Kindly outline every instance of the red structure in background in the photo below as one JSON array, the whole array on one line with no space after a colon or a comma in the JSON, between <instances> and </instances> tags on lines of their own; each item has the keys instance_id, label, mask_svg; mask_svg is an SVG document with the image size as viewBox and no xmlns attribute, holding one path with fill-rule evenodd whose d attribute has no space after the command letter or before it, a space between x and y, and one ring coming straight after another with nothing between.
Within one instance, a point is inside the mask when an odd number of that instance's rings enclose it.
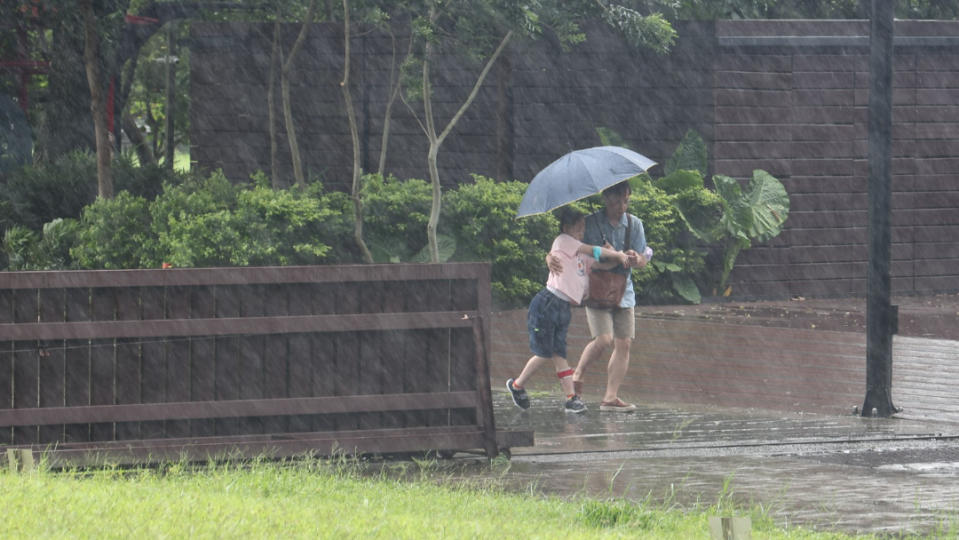
<instances>
[{"instance_id":1,"label":"red structure in background","mask_svg":"<svg viewBox=\"0 0 959 540\"><path fill-rule=\"evenodd\" d=\"M30 59L27 35L28 29L32 27L38 29L42 28L39 22L40 13L48 8L34 4L20 6L21 11L29 11L28 24L18 24L15 29L17 37L16 52L16 57L12 59L0 59L0 70L15 72L19 80L17 96L21 108L26 114L29 104L28 84L33 75L44 74L49 70L49 62Z\"/></svg>"},{"instance_id":2,"label":"red structure in background","mask_svg":"<svg viewBox=\"0 0 959 540\"><path fill-rule=\"evenodd\" d=\"M50 62L45 60L35 60L30 57L30 49L27 33L30 29L40 30L44 28L41 21L41 15L56 13L56 8L48 7L35 0L33 2L22 4L18 9L27 16L15 22L15 28L17 37L16 54L13 59L0 59L0 70L15 72L19 82L17 92L18 102L22 110L27 113L29 105L29 92L28 87L32 76L49 73ZM110 131L115 133L115 124L114 120L116 92L116 75L111 74L108 92L107 119ZM124 21L129 25L161 25L161 20L157 18L127 14Z\"/></svg>"}]
</instances>

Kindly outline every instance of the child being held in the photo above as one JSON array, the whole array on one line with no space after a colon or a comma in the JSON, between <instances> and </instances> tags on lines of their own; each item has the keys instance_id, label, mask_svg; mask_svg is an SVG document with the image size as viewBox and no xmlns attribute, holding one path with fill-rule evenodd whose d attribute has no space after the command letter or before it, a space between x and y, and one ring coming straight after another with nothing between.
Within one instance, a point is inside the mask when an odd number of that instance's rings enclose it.
<instances>
[{"instance_id":1,"label":"child being held","mask_svg":"<svg viewBox=\"0 0 959 540\"><path fill-rule=\"evenodd\" d=\"M582 242L585 226L585 215L574 208L564 207L558 214L561 233L554 239L550 253L562 261L562 273L550 272L546 286L535 295L530 304L527 318L530 346L533 353L519 377L508 379L506 385L515 404L522 409L528 409L530 405L529 398L524 388L526 382L540 366L552 360L566 398L565 407L566 412L583 413L587 407L573 390L572 373L567 361L566 338L571 316L570 305L580 305L588 292L588 275L592 268L611 268L619 264L626 265L628 260L626 254L604 247L587 245Z\"/></svg>"}]
</instances>

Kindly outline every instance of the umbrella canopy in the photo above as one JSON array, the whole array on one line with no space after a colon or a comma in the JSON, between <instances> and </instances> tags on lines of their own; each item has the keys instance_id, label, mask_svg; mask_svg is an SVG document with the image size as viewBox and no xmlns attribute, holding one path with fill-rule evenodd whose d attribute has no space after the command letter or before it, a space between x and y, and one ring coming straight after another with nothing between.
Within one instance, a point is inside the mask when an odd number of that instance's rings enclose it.
<instances>
[{"instance_id":1,"label":"umbrella canopy","mask_svg":"<svg viewBox=\"0 0 959 540\"><path fill-rule=\"evenodd\" d=\"M599 146L570 152L556 160L538 173L532 180L525 193L516 217L523 217L547 212L562 206L598 193L622 181L643 173L657 163L631 150L615 146Z\"/></svg>"}]
</instances>

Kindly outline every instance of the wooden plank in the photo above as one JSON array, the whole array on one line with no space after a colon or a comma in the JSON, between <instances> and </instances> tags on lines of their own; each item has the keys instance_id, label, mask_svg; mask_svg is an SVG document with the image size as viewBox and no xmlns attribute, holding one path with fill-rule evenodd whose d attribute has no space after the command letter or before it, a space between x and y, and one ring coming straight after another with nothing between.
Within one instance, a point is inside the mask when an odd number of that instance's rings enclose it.
<instances>
[{"instance_id":1,"label":"wooden plank","mask_svg":"<svg viewBox=\"0 0 959 540\"><path fill-rule=\"evenodd\" d=\"M473 328L449 330L450 351L448 357L448 361L450 365L450 387L452 391L463 391L469 389L477 389L477 360ZM478 402L471 408L451 411L450 417L452 425L478 425L477 407L483 405Z\"/></svg>"},{"instance_id":2,"label":"wooden plank","mask_svg":"<svg viewBox=\"0 0 959 540\"><path fill-rule=\"evenodd\" d=\"M13 374L15 343L11 341L0 341L0 409L13 408L13 388L14 378ZM0 324L13 322L13 302L14 294L12 290L0 289ZM0 445L6 445L11 443L13 439L13 428L0 428Z\"/></svg>"},{"instance_id":3,"label":"wooden plank","mask_svg":"<svg viewBox=\"0 0 959 540\"><path fill-rule=\"evenodd\" d=\"M38 391L39 361L40 350L38 341L18 341L14 343L13 392L13 408L37 408L39 401ZM38 291L33 289L14 290L13 303L14 323L35 323L38 318L38 307L37 303ZM34 426L23 426L14 429L13 438L13 444L35 443L38 439L38 428Z\"/></svg>"},{"instance_id":4,"label":"wooden plank","mask_svg":"<svg viewBox=\"0 0 959 540\"><path fill-rule=\"evenodd\" d=\"M184 286L235 285L289 283L344 283L401 281L421 279L472 279L486 271L488 263L405 264L292 266L286 267L235 267L114 270L48 271L0 272L0 289L30 289L84 287L95 288L122 287L161 287Z\"/></svg>"},{"instance_id":5,"label":"wooden plank","mask_svg":"<svg viewBox=\"0 0 959 540\"><path fill-rule=\"evenodd\" d=\"M50 466L57 468L65 466L119 464L143 464L180 459L183 455L196 460L224 459L239 455L246 457L264 456L283 457L307 453L325 455L341 452L360 454L433 450L468 450L482 447L482 435L474 428L461 429L448 427L407 430L375 430L370 432L308 433L288 438L271 438L267 436L229 437L194 440L173 439L149 441L140 446L107 444L97 447L75 445L54 450L49 456ZM531 431L497 431L496 438L498 447L533 446L533 435Z\"/></svg>"},{"instance_id":6,"label":"wooden plank","mask_svg":"<svg viewBox=\"0 0 959 540\"><path fill-rule=\"evenodd\" d=\"M262 335L241 335L239 339L239 399L260 399L264 397L264 363L265 341ZM264 315L265 288L261 285L251 285L243 288L243 293L240 299L240 317L258 317ZM239 429L241 434L257 434L264 433L263 419L259 417L248 417L239 419Z\"/></svg>"},{"instance_id":7,"label":"wooden plank","mask_svg":"<svg viewBox=\"0 0 959 540\"><path fill-rule=\"evenodd\" d=\"M153 403L158 404L166 401L167 390L166 385L168 380L167 369L168 365L166 355L167 351L166 336L183 337L178 333L168 333L164 335L149 336L159 339L142 340L141 345L141 385L140 389L141 403ZM165 302L165 289L161 287L144 287L140 289L141 307L141 316L146 322L129 322L124 324L155 325L161 323L166 311ZM140 427L140 438L151 439L165 437L165 424L161 421L155 422L141 422Z\"/></svg>"},{"instance_id":8,"label":"wooden plank","mask_svg":"<svg viewBox=\"0 0 959 540\"><path fill-rule=\"evenodd\" d=\"M226 418L259 417L274 415L364 413L396 410L419 410L452 407L467 408L473 406L478 400L477 392L473 391L458 392L441 392L410 394L390 394L335 396L302 398L252 399L198 402L163 403L69 407L54 407L0 410L0 425L9 426L49 425L56 423L155 421L201 418Z\"/></svg>"},{"instance_id":9,"label":"wooden plank","mask_svg":"<svg viewBox=\"0 0 959 540\"><path fill-rule=\"evenodd\" d=\"M191 356L192 338L174 337L166 340L166 365L164 386L166 390L164 402L181 402L190 400L192 392ZM164 289L165 299L164 319L190 319L192 311L191 302L192 287L173 286ZM191 432L190 423L185 421L167 421L164 427L166 436L175 438L189 436Z\"/></svg>"},{"instance_id":10,"label":"wooden plank","mask_svg":"<svg viewBox=\"0 0 959 540\"><path fill-rule=\"evenodd\" d=\"M313 354L311 346L311 336L307 334L292 334L287 337L287 344L288 394L290 398L307 397L313 396ZM297 432L307 432L313 430L311 417L303 415L288 418L288 431Z\"/></svg>"},{"instance_id":11,"label":"wooden plank","mask_svg":"<svg viewBox=\"0 0 959 540\"><path fill-rule=\"evenodd\" d=\"M312 332L349 332L371 330L394 330L428 328L470 327L469 317L475 313L460 311L446 312L410 313L379 313L280 317L240 316L231 318L88 322L0 324L0 340L26 339L103 339L140 337L147 338L177 336L195 336L260 335Z\"/></svg>"},{"instance_id":12,"label":"wooden plank","mask_svg":"<svg viewBox=\"0 0 959 540\"><path fill-rule=\"evenodd\" d=\"M65 394L64 405L69 406L84 406L90 404L90 394L89 390L90 376L90 340L77 340L75 341L65 341ZM67 290L65 300L66 304L65 315L65 321L85 321L91 318L90 296L90 290L85 288ZM90 440L90 424L72 424L65 426L63 442L84 442Z\"/></svg>"},{"instance_id":13,"label":"wooden plank","mask_svg":"<svg viewBox=\"0 0 959 540\"><path fill-rule=\"evenodd\" d=\"M330 366L333 379L333 394L339 396L354 395L359 394L361 372L359 371L360 340L357 332L344 332L334 336L334 363ZM359 303L361 286L356 284L343 284L335 289L334 306L334 317L345 317L362 311ZM359 418L355 415L343 415L335 418L334 429L342 431L355 429L359 428Z\"/></svg>"},{"instance_id":14,"label":"wooden plank","mask_svg":"<svg viewBox=\"0 0 959 540\"><path fill-rule=\"evenodd\" d=\"M476 324L480 321L479 316L473 316L470 328L450 330L451 352L449 359L451 365L450 372L451 389L455 391L469 389L477 389L477 369L480 365L481 359L477 357L478 345L475 341L476 337L482 335L482 328L477 328ZM459 280L450 282L450 300L451 306L462 308L466 306L477 308L476 286L475 282ZM466 425L477 424L482 425L483 418L482 414L487 406L491 407L492 403L479 400L472 409L467 410L451 411L451 420L454 425ZM489 417L490 423L488 427L492 427L492 417ZM491 450L495 453L495 447Z\"/></svg>"},{"instance_id":15,"label":"wooden plank","mask_svg":"<svg viewBox=\"0 0 959 540\"><path fill-rule=\"evenodd\" d=\"M46 340L39 343L38 376L38 395L40 407L62 407L65 403L65 340ZM39 290L38 299L38 314L40 322L63 322L65 315L65 291L61 289ZM40 425L38 436L39 442L49 444L63 441L64 435L64 425Z\"/></svg>"},{"instance_id":16,"label":"wooden plank","mask_svg":"<svg viewBox=\"0 0 959 540\"><path fill-rule=\"evenodd\" d=\"M191 339L190 363L190 401L212 401L216 399L216 356L215 338L211 336L204 336ZM191 287L191 318L214 318L216 314L214 288L207 286L201 287ZM215 434L215 422L211 420L193 420L191 424L191 436L211 436Z\"/></svg>"},{"instance_id":17,"label":"wooden plank","mask_svg":"<svg viewBox=\"0 0 959 540\"><path fill-rule=\"evenodd\" d=\"M140 341L134 338L122 338L116 340L115 345L116 356L115 391L115 403L120 404L131 404L140 403L142 398L141 389L143 384L142 373L142 349ZM121 288L116 290L116 319L121 320L138 320L142 318L139 288ZM140 438L140 422L120 422L115 425L116 439L121 440L132 440Z\"/></svg>"},{"instance_id":18,"label":"wooden plank","mask_svg":"<svg viewBox=\"0 0 959 540\"><path fill-rule=\"evenodd\" d=\"M429 388L433 391L451 391L452 370L450 340L450 331L447 327L427 332L426 378L430 381ZM450 302L449 281L429 281L423 289L423 295L426 308L431 310L444 309ZM447 426L451 424L450 410L434 410L427 413L429 426Z\"/></svg>"},{"instance_id":19,"label":"wooden plank","mask_svg":"<svg viewBox=\"0 0 959 540\"><path fill-rule=\"evenodd\" d=\"M240 384L239 361L239 337L218 337L215 342L215 388L216 400L235 400L239 398ZM219 286L214 289L216 318L231 318L238 317L240 313L240 299L242 292L242 288L238 286ZM239 435L239 422L235 419L218 419L215 423L215 434L220 435Z\"/></svg>"},{"instance_id":20,"label":"wooden plank","mask_svg":"<svg viewBox=\"0 0 959 540\"><path fill-rule=\"evenodd\" d=\"M383 356L386 352L385 337L385 332L362 332L359 337L357 363L359 369L357 393L362 394L377 394L384 393L384 384L386 364L390 361ZM378 313L383 311L383 297L385 286L381 283L368 283L359 289L359 297L358 308L361 313ZM363 429L376 429L386 427L384 417L381 413L358 415L359 427Z\"/></svg>"},{"instance_id":21,"label":"wooden plank","mask_svg":"<svg viewBox=\"0 0 959 540\"><path fill-rule=\"evenodd\" d=\"M288 386L289 397L313 397L313 362L312 339L311 334L302 333L288 335L287 366L289 381ZM313 290L311 285L303 284L293 284L289 286L288 314L292 316L312 315L312 298ZM313 431L311 417L304 415L289 417L289 430L293 432L304 432Z\"/></svg>"},{"instance_id":22,"label":"wooden plank","mask_svg":"<svg viewBox=\"0 0 959 540\"><path fill-rule=\"evenodd\" d=\"M336 395L338 375L336 370L337 366L337 335L314 333L310 335L311 358L310 367L312 396L329 396ZM336 313L337 286L330 284L309 284L308 289L311 303L310 312L315 315L323 315ZM337 418L333 415L314 416L311 421L313 431L330 431L336 429Z\"/></svg>"},{"instance_id":23,"label":"wooden plank","mask_svg":"<svg viewBox=\"0 0 959 540\"><path fill-rule=\"evenodd\" d=\"M282 335L269 335L264 337L263 376L263 398L281 398L290 397L288 390L289 334ZM264 315L272 317L289 315L289 285L283 284L265 286ZM279 433L289 431L289 419L285 417L267 417L263 419L265 433Z\"/></svg>"},{"instance_id":24,"label":"wooden plank","mask_svg":"<svg viewBox=\"0 0 959 540\"><path fill-rule=\"evenodd\" d=\"M404 392L429 392L433 390L430 386L432 367L428 360L428 352L427 339L422 330L415 330L403 333L403 342L401 351L402 361L402 371L399 375L402 379L402 387ZM406 294L404 300L406 311L428 311L428 305L424 297L422 283L415 282L410 284L411 290L415 290L417 294ZM404 425L408 427L419 427L428 425L429 413L425 411L406 412Z\"/></svg>"},{"instance_id":25,"label":"wooden plank","mask_svg":"<svg viewBox=\"0 0 959 540\"><path fill-rule=\"evenodd\" d=\"M110 339L96 339L91 341L90 367L90 404L95 405L111 405L115 403L114 386L114 372L116 349L116 340ZM91 294L91 304L92 320L97 321L112 321L116 319L117 309L115 289L92 289ZM92 441L106 441L115 439L115 425L108 423L98 423L90 426L90 436Z\"/></svg>"},{"instance_id":26,"label":"wooden plank","mask_svg":"<svg viewBox=\"0 0 959 540\"><path fill-rule=\"evenodd\" d=\"M496 442L494 414L490 384L485 383L490 380L489 373L488 343L484 333L485 331L484 317L474 321L473 334L475 361L477 378L474 383L477 387L478 397L475 407L476 422L480 427L484 435L484 445L488 456L495 457L498 453Z\"/></svg>"}]
</instances>

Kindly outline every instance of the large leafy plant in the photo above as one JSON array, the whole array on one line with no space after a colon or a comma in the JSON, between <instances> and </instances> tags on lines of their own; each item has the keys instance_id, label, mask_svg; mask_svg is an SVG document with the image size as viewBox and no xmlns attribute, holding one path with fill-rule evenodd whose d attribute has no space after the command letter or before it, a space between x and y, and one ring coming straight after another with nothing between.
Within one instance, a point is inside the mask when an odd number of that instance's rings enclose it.
<instances>
[{"instance_id":1,"label":"large leafy plant","mask_svg":"<svg viewBox=\"0 0 959 540\"><path fill-rule=\"evenodd\" d=\"M668 162L666 168L667 174L655 184L674 197L674 204L691 237L688 245L718 250L719 265L706 265L705 273L696 280L713 293L731 294L727 282L739 253L756 242L764 242L779 235L788 216L789 198L783 184L766 171L756 170L744 189L737 179L722 175L715 175L711 178L716 191L709 190L705 185L704 178L708 163L705 143L697 133L689 130ZM681 294L685 299L695 301L695 295Z\"/></svg>"},{"instance_id":2,"label":"large leafy plant","mask_svg":"<svg viewBox=\"0 0 959 540\"><path fill-rule=\"evenodd\" d=\"M783 185L765 170L754 170L753 175L744 190L736 179L721 175L713 175L713 181L724 205L724 213L720 221L720 227L725 236L721 239L722 249L722 270L718 285L720 290L725 290L727 281L738 255L742 250L750 247L753 242L765 242L780 234L789 212L789 197Z\"/></svg>"}]
</instances>

